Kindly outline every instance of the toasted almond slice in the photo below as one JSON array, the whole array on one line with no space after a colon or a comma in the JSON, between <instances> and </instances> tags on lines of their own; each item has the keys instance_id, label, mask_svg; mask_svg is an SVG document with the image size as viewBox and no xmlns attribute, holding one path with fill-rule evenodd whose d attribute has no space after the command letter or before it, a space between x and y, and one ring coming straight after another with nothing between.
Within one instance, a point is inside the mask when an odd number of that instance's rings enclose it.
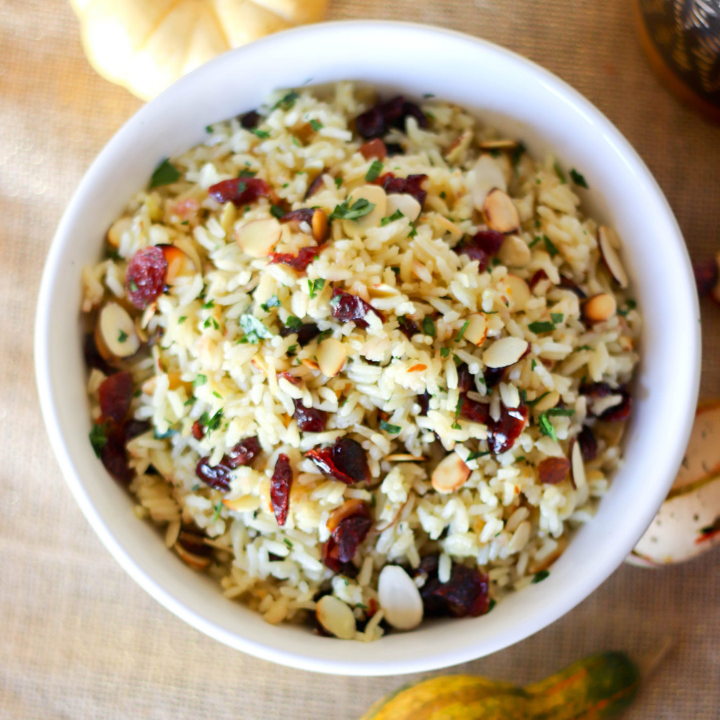
<instances>
[{"instance_id":1,"label":"toasted almond slice","mask_svg":"<svg viewBox=\"0 0 720 720\"><path fill-rule=\"evenodd\" d=\"M351 609L348 605L332 595L325 595L317 602L316 609L316 615L318 620L327 631L339 638L348 640L354 638L356 630L356 623L355 618Z\"/></svg>"},{"instance_id":2,"label":"toasted almond slice","mask_svg":"<svg viewBox=\"0 0 720 720\"><path fill-rule=\"evenodd\" d=\"M567 547L567 538L562 536L556 540L557 544L555 549L547 555L538 560L535 560L528 565L528 574L535 574L547 569L560 557Z\"/></svg>"},{"instance_id":3,"label":"toasted almond slice","mask_svg":"<svg viewBox=\"0 0 720 720\"><path fill-rule=\"evenodd\" d=\"M168 264L166 275L166 283L169 285L175 285L179 277L186 277L196 272L195 265L188 255L182 250L174 245L166 245L158 245L162 251Z\"/></svg>"},{"instance_id":4,"label":"toasted almond slice","mask_svg":"<svg viewBox=\"0 0 720 720\"><path fill-rule=\"evenodd\" d=\"M488 331L488 324L486 316L481 313L470 315L467 319L468 323L463 337L474 344L474 345L479 346L485 341Z\"/></svg>"},{"instance_id":5,"label":"toasted almond slice","mask_svg":"<svg viewBox=\"0 0 720 720\"><path fill-rule=\"evenodd\" d=\"M472 189L473 206L478 210L482 210L487 196L491 190L498 188L503 191L507 190L507 186L504 174L500 167L489 154L483 154L479 158L473 168L474 178Z\"/></svg>"},{"instance_id":6,"label":"toasted almond slice","mask_svg":"<svg viewBox=\"0 0 720 720\"><path fill-rule=\"evenodd\" d=\"M526 281L519 277L509 273L505 278L506 290L509 299L513 305L513 309L517 311L524 310L532 296L531 291Z\"/></svg>"},{"instance_id":7,"label":"toasted almond slice","mask_svg":"<svg viewBox=\"0 0 720 720\"><path fill-rule=\"evenodd\" d=\"M113 302L108 302L100 311L97 318L94 335L98 350L104 359L110 362L132 356L138 351L140 344L134 321L127 311L120 304Z\"/></svg>"},{"instance_id":8,"label":"toasted almond slice","mask_svg":"<svg viewBox=\"0 0 720 720\"><path fill-rule=\"evenodd\" d=\"M423 621L423 603L418 588L404 569L397 565L386 565L380 573L378 580L378 602L384 613L385 620L396 629L403 630L409 630L415 628Z\"/></svg>"},{"instance_id":9,"label":"toasted almond slice","mask_svg":"<svg viewBox=\"0 0 720 720\"><path fill-rule=\"evenodd\" d=\"M601 293L590 298L585 304L583 308L583 315L589 322L596 323L606 321L616 314L617 306L614 296L607 293Z\"/></svg>"},{"instance_id":10,"label":"toasted almond slice","mask_svg":"<svg viewBox=\"0 0 720 720\"><path fill-rule=\"evenodd\" d=\"M113 248L119 248L122 239L122 235L125 231L129 230L132 224L132 219L128 217L123 217L116 221L109 229L107 235L107 241Z\"/></svg>"},{"instance_id":11,"label":"toasted almond slice","mask_svg":"<svg viewBox=\"0 0 720 720\"><path fill-rule=\"evenodd\" d=\"M571 476L576 489L586 487L587 483L581 445L576 439L572 444L571 454Z\"/></svg>"},{"instance_id":12,"label":"toasted almond slice","mask_svg":"<svg viewBox=\"0 0 720 720\"><path fill-rule=\"evenodd\" d=\"M507 367L514 364L520 360L527 351L529 347L529 343L522 339L510 336L495 341L483 354L483 360L486 366L493 368L500 368Z\"/></svg>"},{"instance_id":13,"label":"toasted almond slice","mask_svg":"<svg viewBox=\"0 0 720 720\"><path fill-rule=\"evenodd\" d=\"M413 223L418 218L422 210L422 206L412 195L404 193L392 194L387 197L386 216L390 217L398 210Z\"/></svg>"},{"instance_id":14,"label":"toasted almond slice","mask_svg":"<svg viewBox=\"0 0 720 720\"><path fill-rule=\"evenodd\" d=\"M514 150L520 145L516 140L503 139L497 140L488 140L480 142L480 148L484 150Z\"/></svg>"},{"instance_id":15,"label":"toasted almond slice","mask_svg":"<svg viewBox=\"0 0 720 720\"><path fill-rule=\"evenodd\" d=\"M598 230L598 242L604 263L611 275L621 288L627 288L629 282L628 277L616 248L620 247L620 240L615 230L606 226L601 226Z\"/></svg>"},{"instance_id":16,"label":"toasted almond slice","mask_svg":"<svg viewBox=\"0 0 720 720\"><path fill-rule=\"evenodd\" d=\"M439 493L444 494L448 494L453 492L462 486L468 479L471 471L457 453L451 452L438 464L432 474L431 483L434 489Z\"/></svg>"},{"instance_id":17,"label":"toasted almond slice","mask_svg":"<svg viewBox=\"0 0 720 720\"><path fill-rule=\"evenodd\" d=\"M210 565L211 559L207 557L202 557L190 552L183 547L180 542L175 542L174 549L181 559L188 565L195 570L200 571L205 570Z\"/></svg>"},{"instance_id":18,"label":"toasted almond slice","mask_svg":"<svg viewBox=\"0 0 720 720\"><path fill-rule=\"evenodd\" d=\"M257 510L261 504L261 499L257 496L244 496L236 499L223 499L222 502L229 510L240 512Z\"/></svg>"},{"instance_id":19,"label":"toasted almond slice","mask_svg":"<svg viewBox=\"0 0 720 720\"><path fill-rule=\"evenodd\" d=\"M359 199L364 199L375 206L368 214L356 220L351 220L347 219L342 221L345 234L350 238L356 238L364 236L367 230L371 228L380 226L382 218L387 215L387 195L382 187L368 184L357 189L352 192L347 205L351 208Z\"/></svg>"},{"instance_id":20,"label":"toasted almond slice","mask_svg":"<svg viewBox=\"0 0 720 720\"><path fill-rule=\"evenodd\" d=\"M327 521L327 530L332 533L335 529L345 518L365 512L365 504L359 499L353 498L346 501L341 505L333 510Z\"/></svg>"},{"instance_id":21,"label":"toasted almond slice","mask_svg":"<svg viewBox=\"0 0 720 720\"><path fill-rule=\"evenodd\" d=\"M302 359L301 362L302 365L312 370L318 370L320 369L318 363L313 360L309 359Z\"/></svg>"},{"instance_id":22,"label":"toasted almond slice","mask_svg":"<svg viewBox=\"0 0 720 720\"><path fill-rule=\"evenodd\" d=\"M317 353L317 360L319 368L323 374L329 377L333 377L339 374L345 362L347 355L347 351L345 345L341 342L333 338L327 338L320 343Z\"/></svg>"},{"instance_id":23,"label":"toasted almond slice","mask_svg":"<svg viewBox=\"0 0 720 720\"><path fill-rule=\"evenodd\" d=\"M142 327L142 317L139 316L135 318L135 327L137 335L141 343L147 343L149 339L149 336L145 328Z\"/></svg>"},{"instance_id":24,"label":"toasted almond slice","mask_svg":"<svg viewBox=\"0 0 720 720\"><path fill-rule=\"evenodd\" d=\"M521 238L516 235L511 235L506 237L498 253L498 258L502 264L508 267L524 267L530 262L531 256L531 252L527 244Z\"/></svg>"},{"instance_id":25,"label":"toasted almond slice","mask_svg":"<svg viewBox=\"0 0 720 720\"><path fill-rule=\"evenodd\" d=\"M385 459L392 462L423 462L427 461L427 458L423 456L415 456L410 454L400 453L392 453L394 454L387 455Z\"/></svg>"},{"instance_id":26,"label":"toasted almond slice","mask_svg":"<svg viewBox=\"0 0 720 720\"><path fill-rule=\"evenodd\" d=\"M468 148L473 138L473 132L470 130L465 130L452 142L444 152L444 156L448 163L453 164L457 164L462 158L465 152Z\"/></svg>"},{"instance_id":27,"label":"toasted almond slice","mask_svg":"<svg viewBox=\"0 0 720 720\"><path fill-rule=\"evenodd\" d=\"M505 192L496 188L488 193L483 205L482 211L486 222L489 228L505 234L514 232L519 229L520 221L518 210L509 195Z\"/></svg>"},{"instance_id":28,"label":"toasted almond slice","mask_svg":"<svg viewBox=\"0 0 720 720\"><path fill-rule=\"evenodd\" d=\"M328 217L324 211L318 208L314 211L311 222L314 240L319 243L323 242L327 239L329 231L329 222Z\"/></svg>"},{"instance_id":29,"label":"toasted almond slice","mask_svg":"<svg viewBox=\"0 0 720 720\"><path fill-rule=\"evenodd\" d=\"M280 238L282 229L278 220L273 217L252 221L240 227L236 232L236 241L240 248L248 255L255 258L260 258L268 256Z\"/></svg>"}]
</instances>

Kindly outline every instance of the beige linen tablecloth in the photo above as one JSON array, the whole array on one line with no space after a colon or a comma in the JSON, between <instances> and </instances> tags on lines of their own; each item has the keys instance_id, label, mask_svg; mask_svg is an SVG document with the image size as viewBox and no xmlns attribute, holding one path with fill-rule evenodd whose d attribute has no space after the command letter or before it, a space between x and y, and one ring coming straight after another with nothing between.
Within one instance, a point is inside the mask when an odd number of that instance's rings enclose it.
<instances>
[{"instance_id":1,"label":"beige linen tablecloth","mask_svg":"<svg viewBox=\"0 0 720 720\"><path fill-rule=\"evenodd\" d=\"M65 0L0 0L0 718L103 719L127 718L316 720L357 718L377 697L407 680L397 677L378 679L329 678L275 666L222 646L181 622L142 591L117 565L92 531L68 491L51 454L39 411L33 374L32 335L36 295L45 254L65 204L93 157L141 104L122 89L106 83L91 70L81 51L77 23ZM595 103L627 136L650 166L677 214L692 254L697 257L720 248L720 132L674 102L649 72L634 36L630 0L332 0L330 19L370 18L411 19L466 31L502 44L551 69ZM627 717L654 719L720 718L720 617L717 606L719 551L684 566L654 572L623 566L598 591L560 621L517 646L455 670L523 682L539 678L585 654L607 648L625 648L638 657L651 650L665 634L675 638L675 648ZM720 307L703 306L705 344L703 394L720 396L719 361ZM672 327L667 327L667 350L672 353Z\"/></svg>"}]
</instances>

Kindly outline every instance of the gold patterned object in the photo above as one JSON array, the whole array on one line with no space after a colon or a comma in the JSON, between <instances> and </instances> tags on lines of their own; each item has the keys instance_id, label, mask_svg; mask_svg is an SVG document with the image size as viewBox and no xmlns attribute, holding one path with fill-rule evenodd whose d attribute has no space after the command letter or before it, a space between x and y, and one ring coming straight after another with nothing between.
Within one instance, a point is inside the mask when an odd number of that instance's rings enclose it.
<instances>
[{"instance_id":1,"label":"gold patterned object","mask_svg":"<svg viewBox=\"0 0 720 720\"><path fill-rule=\"evenodd\" d=\"M654 69L664 83L682 100L715 121L720 122L720 0L637 0L637 14L640 39Z\"/></svg>"},{"instance_id":2,"label":"gold patterned object","mask_svg":"<svg viewBox=\"0 0 720 720\"><path fill-rule=\"evenodd\" d=\"M81 22L84 48L87 58L101 76L124 87L142 100L150 100L180 77L221 53L269 34L301 24L317 22L324 18L328 0L70 0Z\"/></svg>"}]
</instances>

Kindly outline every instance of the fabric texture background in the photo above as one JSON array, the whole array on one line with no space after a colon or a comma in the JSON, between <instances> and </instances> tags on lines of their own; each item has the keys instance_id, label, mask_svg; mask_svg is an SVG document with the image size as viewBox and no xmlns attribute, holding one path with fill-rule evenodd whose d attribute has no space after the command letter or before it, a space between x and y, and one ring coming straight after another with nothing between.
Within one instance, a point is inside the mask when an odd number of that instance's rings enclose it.
<instances>
[{"instance_id":1,"label":"fabric texture background","mask_svg":"<svg viewBox=\"0 0 720 720\"><path fill-rule=\"evenodd\" d=\"M142 591L107 553L76 506L51 454L38 406L32 362L32 331L37 293L44 257L62 212L86 168L115 131L140 107L140 101L98 77L83 57L77 22L65 0L0 0L0 541L0 718L49 720L99 718L319 720L358 718L378 696L414 678L330 678L275 666L220 645L181 622ZM676 103L650 72L636 40L629 0L391 0L332 0L329 19L408 19L457 29L494 41L532 59L559 75L596 104L632 142L657 178L679 219L692 255L697 259L720 248L720 131ZM718 718L720 702L720 626L716 551L690 564L654 571L623 566L585 602L553 625L513 648L452 670L523 682L538 679L586 654L603 649L627 649L637 658L652 651L667 634L675 640L674 649L642 691L628 719ZM720 397L720 308L708 302L703 305L704 337L703 396ZM672 327L668 327L668 352L672 352Z\"/></svg>"}]
</instances>

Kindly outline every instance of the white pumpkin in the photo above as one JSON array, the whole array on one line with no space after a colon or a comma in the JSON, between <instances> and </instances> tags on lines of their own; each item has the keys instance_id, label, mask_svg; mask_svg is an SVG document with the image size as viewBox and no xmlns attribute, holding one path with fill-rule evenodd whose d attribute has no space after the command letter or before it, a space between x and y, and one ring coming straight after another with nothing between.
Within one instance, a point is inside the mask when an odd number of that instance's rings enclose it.
<instances>
[{"instance_id":1,"label":"white pumpkin","mask_svg":"<svg viewBox=\"0 0 720 720\"><path fill-rule=\"evenodd\" d=\"M698 409L684 460L670 493L650 526L627 559L629 563L646 567L654 567L690 560L720 543L720 402L704 403Z\"/></svg>"},{"instance_id":2,"label":"white pumpkin","mask_svg":"<svg viewBox=\"0 0 720 720\"><path fill-rule=\"evenodd\" d=\"M81 22L84 49L90 63L103 77L126 88L141 99L150 100L180 77L221 53L269 34L301 24L323 20L328 0L70 0Z\"/></svg>"}]
</instances>

